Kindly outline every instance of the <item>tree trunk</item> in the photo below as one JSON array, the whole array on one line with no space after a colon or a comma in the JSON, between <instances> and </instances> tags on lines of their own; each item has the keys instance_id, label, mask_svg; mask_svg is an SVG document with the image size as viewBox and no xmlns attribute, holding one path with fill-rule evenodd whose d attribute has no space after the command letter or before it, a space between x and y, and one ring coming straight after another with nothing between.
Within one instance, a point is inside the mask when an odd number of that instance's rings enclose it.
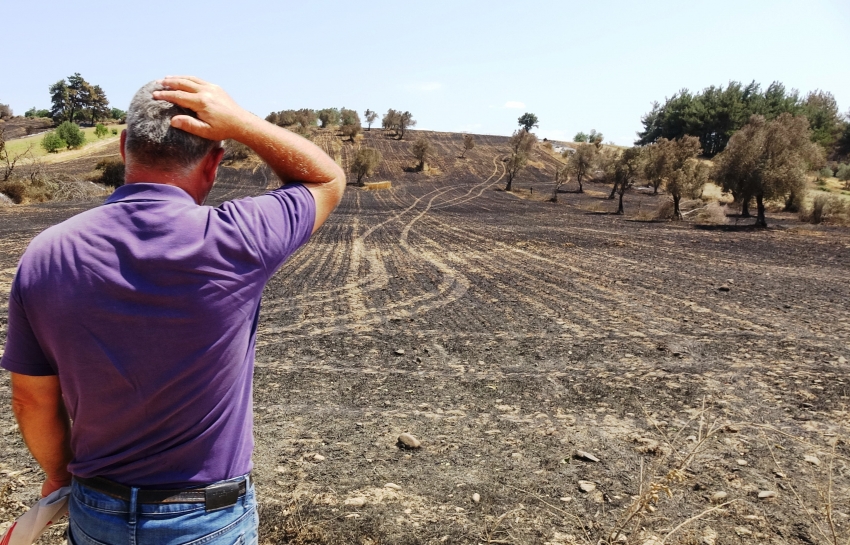
<instances>
[{"instance_id":1,"label":"tree trunk","mask_svg":"<svg viewBox=\"0 0 850 545\"><path fill-rule=\"evenodd\" d=\"M583 189L582 178L579 174L579 176L577 176L577 181L579 186L578 193L583 193Z\"/></svg>"},{"instance_id":2,"label":"tree trunk","mask_svg":"<svg viewBox=\"0 0 850 545\"><path fill-rule=\"evenodd\" d=\"M659 184L653 184L653 186L654 190L653 195L657 195L658 191ZM674 201L675 203L675 199L674 197ZM678 208L677 209L678 211Z\"/></svg>"},{"instance_id":3,"label":"tree trunk","mask_svg":"<svg viewBox=\"0 0 850 545\"><path fill-rule=\"evenodd\" d=\"M796 195L794 191L791 191L787 198L785 202L785 206L784 210L790 212L794 212L798 211L798 208L796 200Z\"/></svg>"},{"instance_id":4,"label":"tree trunk","mask_svg":"<svg viewBox=\"0 0 850 545\"><path fill-rule=\"evenodd\" d=\"M673 195L674 209L674 220L679 220L683 219L680 209L680 202L681 196Z\"/></svg>"},{"instance_id":5,"label":"tree trunk","mask_svg":"<svg viewBox=\"0 0 850 545\"><path fill-rule=\"evenodd\" d=\"M608 197L608 200L613 200L616 193L617 192L618 184L616 181L613 186L612 191Z\"/></svg>"},{"instance_id":6,"label":"tree trunk","mask_svg":"<svg viewBox=\"0 0 850 545\"><path fill-rule=\"evenodd\" d=\"M624 191L619 192L619 205L617 213L618 215L622 215L624 214L623 201Z\"/></svg>"},{"instance_id":7,"label":"tree trunk","mask_svg":"<svg viewBox=\"0 0 850 545\"><path fill-rule=\"evenodd\" d=\"M741 217L746 218L752 217L749 209L751 197L744 197L742 202Z\"/></svg>"},{"instance_id":8,"label":"tree trunk","mask_svg":"<svg viewBox=\"0 0 850 545\"><path fill-rule=\"evenodd\" d=\"M756 195L757 207L757 215L756 226L759 227L766 228L767 226L765 216L765 208L762 195Z\"/></svg>"},{"instance_id":9,"label":"tree trunk","mask_svg":"<svg viewBox=\"0 0 850 545\"><path fill-rule=\"evenodd\" d=\"M512 177L509 177L505 189L506 192L510 192L512 187Z\"/></svg>"}]
</instances>

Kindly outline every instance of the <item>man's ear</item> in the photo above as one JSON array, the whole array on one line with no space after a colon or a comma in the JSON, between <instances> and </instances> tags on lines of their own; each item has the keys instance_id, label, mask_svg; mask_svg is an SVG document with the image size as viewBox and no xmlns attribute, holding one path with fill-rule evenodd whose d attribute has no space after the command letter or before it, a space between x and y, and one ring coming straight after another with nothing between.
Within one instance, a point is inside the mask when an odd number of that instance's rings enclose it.
<instances>
[{"instance_id":1,"label":"man's ear","mask_svg":"<svg viewBox=\"0 0 850 545\"><path fill-rule=\"evenodd\" d=\"M217 170L222 160L225 151L223 147L219 147L208 153L205 159L203 167L203 171L205 179L210 184L214 181L217 174Z\"/></svg>"},{"instance_id":2,"label":"man's ear","mask_svg":"<svg viewBox=\"0 0 850 545\"><path fill-rule=\"evenodd\" d=\"M126 150L125 152L126 142L127 132L125 128L121 133L120 138L120 152L122 159L122 161L126 163Z\"/></svg>"}]
</instances>

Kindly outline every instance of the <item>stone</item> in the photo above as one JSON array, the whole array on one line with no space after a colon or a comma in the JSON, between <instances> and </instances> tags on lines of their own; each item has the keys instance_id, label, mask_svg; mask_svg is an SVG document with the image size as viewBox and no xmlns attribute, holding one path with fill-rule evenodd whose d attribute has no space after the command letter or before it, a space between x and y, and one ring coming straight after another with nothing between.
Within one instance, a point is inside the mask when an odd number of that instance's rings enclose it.
<instances>
[{"instance_id":1,"label":"stone","mask_svg":"<svg viewBox=\"0 0 850 545\"><path fill-rule=\"evenodd\" d=\"M731 288L730 287L726 285L723 285L718 288L718 291L723 292L729 292Z\"/></svg>"},{"instance_id":2,"label":"stone","mask_svg":"<svg viewBox=\"0 0 850 545\"><path fill-rule=\"evenodd\" d=\"M348 498L343 502L345 506L356 507L361 507L365 505L367 500L365 496L358 496L356 497Z\"/></svg>"},{"instance_id":3,"label":"stone","mask_svg":"<svg viewBox=\"0 0 850 545\"><path fill-rule=\"evenodd\" d=\"M511 454L511 458L516 459L520 459L523 457L521 453L517 452L515 452Z\"/></svg>"},{"instance_id":4,"label":"stone","mask_svg":"<svg viewBox=\"0 0 850 545\"><path fill-rule=\"evenodd\" d=\"M740 526L735 528L735 533L741 537L748 536L752 535L752 531L745 527Z\"/></svg>"},{"instance_id":5,"label":"stone","mask_svg":"<svg viewBox=\"0 0 850 545\"><path fill-rule=\"evenodd\" d=\"M397 349L394 351L395 355L401 356L405 354L405 350L403 349Z\"/></svg>"},{"instance_id":6,"label":"stone","mask_svg":"<svg viewBox=\"0 0 850 545\"><path fill-rule=\"evenodd\" d=\"M767 491L760 491L758 494L758 498L762 500L766 500L776 498L777 496L777 492L773 491L765 490Z\"/></svg>"},{"instance_id":7,"label":"stone","mask_svg":"<svg viewBox=\"0 0 850 545\"><path fill-rule=\"evenodd\" d=\"M723 503L729 495L725 492L723 491L719 491L714 493L711 497L711 501L714 503Z\"/></svg>"},{"instance_id":8,"label":"stone","mask_svg":"<svg viewBox=\"0 0 850 545\"><path fill-rule=\"evenodd\" d=\"M742 459L737 459L736 461L737 465L744 467L743 466L748 466L748 462L746 460Z\"/></svg>"},{"instance_id":9,"label":"stone","mask_svg":"<svg viewBox=\"0 0 850 545\"><path fill-rule=\"evenodd\" d=\"M588 452L581 450L577 450L575 457L581 459L593 462L600 462L599 458Z\"/></svg>"},{"instance_id":10,"label":"stone","mask_svg":"<svg viewBox=\"0 0 850 545\"><path fill-rule=\"evenodd\" d=\"M326 458L322 455L317 453L312 456L312 459L317 462L321 462L325 460Z\"/></svg>"},{"instance_id":11,"label":"stone","mask_svg":"<svg viewBox=\"0 0 850 545\"><path fill-rule=\"evenodd\" d=\"M386 483L383 488L387 488L395 490L400 490L403 488L399 485L394 483Z\"/></svg>"},{"instance_id":12,"label":"stone","mask_svg":"<svg viewBox=\"0 0 850 545\"><path fill-rule=\"evenodd\" d=\"M421 447L421 441L413 435L406 432L401 434L398 438L398 445L403 448L412 449L417 449Z\"/></svg>"},{"instance_id":13,"label":"stone","mask_svg":"<svg viewBox=\"0 0 850 545\"><path fill-rule=\"evenodd\" d=\"M567 503L571 502L573 498L568 496L566 497L561 497L560 500L562 502Z\"/></svg>"},{"instance_id":14,"label":"stone","mask_svg":"<svg viewBox=\"0 0 850 545\"><path fill-rule=\"evenodd\" d=\"M847 363L847 359L843 356L840 356L838 359L838 363L840 364L844 364Z\"/></svg>"},{"instance_id":15,"label":"stone","mask_svg":"<svg viewBox=\"0 0 850 545\"><path fill-rule=\"evenodd\" d=\"M816 456L810 455L805 455L804 458L805 461L816 466L819 466L821 462L820 461Z\"/></svg>"},{"instance_id":16,"label":"stone","mask_svg":"<svg viewBox=\"0 0 850 545\"><path fill-rule=\"evenodd\" d=\"M472 496L472 501L477 504L478 503L479 503L481 498L479 493L474 493Z\"/></svg>"},{"instance_id":17,"label":"stone","mask_svg":"<svg viewBox=\"0 0 850 545\"><path fill-rule=\"evenodd\" d=\"M593 482L582 480L578 481L580 490L587 493L591 492L596 490L596 486Z\"/></svg>"},{"instance_id":18,"label":"stone","mask_svg":"<svg viewBox=\"0 0 850 545\"><path fill-rule=\"evenodd\" d=\"M716 541L718 536L717 532L711 527L705 527L702 533L701 540L702 545L716 545Z\"/></svg>"}]
</instances>

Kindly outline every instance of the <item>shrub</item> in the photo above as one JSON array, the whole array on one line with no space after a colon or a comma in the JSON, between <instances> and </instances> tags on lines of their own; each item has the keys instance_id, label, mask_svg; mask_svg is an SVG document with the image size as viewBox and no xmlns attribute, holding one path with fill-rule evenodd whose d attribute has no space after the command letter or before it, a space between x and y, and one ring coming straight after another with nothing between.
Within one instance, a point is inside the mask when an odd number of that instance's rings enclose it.
<instances>
[{"instance_id":1,"label":"shrub","mask_svg":"<svg viewBox=\"0 0 850 545\"><path fill-rule=\"evenodd\" d=\"M95 134L97 138L101 138L107 135L109 131L108 130L103 124L99 123L98 123L95 128Z\"/></svg>"},{"instance_id":2,"label":"shrub","mask_svg":"<svg viewBox=\"0 0 850 545\"><path fill-rule=\"evenodd\" d=\"M838 179L846 182L850 181L850 164L841 164L838 168L835 174Z\"/></svg>"},{"instance_id":3,"label":"shrub","mask_svg":"<svg viewBox=\"0 0 850 545\"><path fill-rule=\"evenodd\" d=\"M85 142L85 135L78 125L69 121L65 121L57 127L56 132L66 144L68 149L79 147Z\"/></svg>"},{"instance_id":4,"label":"shrub","mask_svg":"<svg viewBox=\"0 0 850 545\"><path fill-rule=\"evenodd\" d=\"M118 135L118 129L116 128L112 128L111 130L111 134L114 135Z\"/></svg>"},{"instance_id":5,"label":"shrub","mask_svg":"<svg viewBox=\"0 0 850 545\"><path fill-rule=\"evenodd\" d=\"M225 150L224 159L230 161L234 161L247 159L251 153L251 149L246 145L234 140L227 140L225 144Z\"/></svg>"},{"instance_id":6,"label":"shrub","mask_svg":"<svg viewBox=\"0 0 850 545\"><path fill-rule=\"evenodd\" d=\"M110 116L112 119L119 120L124 120L126 117L126 112L118 108L111 108L110 112Z\"/></svg>"},{"instance_id":7,"label":"shrub","mask_svg":"<svg viewBox=\"0 0 850 545\"><path fill-rule=\"evenodd\" d=\"M811 208L803 209L800 214L800 218L802 221L814 224L819 224L824 221L828 221L832 223L847 224L850 219L850 203L841 197L824 195L818 195L812 201Z\"/></svg>"},{"instance_id":8,"label":"shrub","mask_svg":"<svg viewBox=\"0 0 850 545\"><path fill-rule=\"evenodd\" d=\"M49 186L40 180L29 181L22 179L11 179L4 182L0 182L0 192L6 195L17 204L32 202L43 202L51 199L52 195Z\"/></svg>"},{"instance_id":9,"label":"shrub","mask_svg":"<svg viewBox=\"0 0 850 545\"><path fill-rule=\"evenodd\" d=\"M52 153L58 152L58 150L67 146L67 144L56 131L49 132L42 138L41 145L47 152Z\"/></svg>"},{"instance_id":10,"label":"shrub","mask_svg":"<svg viewBox=\"0 0 850 545\"><path fill-rule=\"evenodd\" d=\"M834 173L829 167L823 167L818 173L819 177L828 178L829 178L833 177Z\"/></svg>"},{"instance_id":11,"label":"shrub","mask_svg":"<svg viewBox=\"0 0 850 545\"><path fill-rule=\"evenodd\" d=\"M50 118L50 111L45 109L37 109L36 107L32 107L32 108L26 111L24 115L27 118Z\"/></svg>"},{"instance_id":12,"label":"shrub","mask_svg":"<svg viewBox=\"0 0 850 545\"><path fill-rule=\"evenodd\" d=\"M94 169L102 171L102 172L97 182L107 186L116 188L124 185L125 167L124 162L117 160L100 160Z\"/></svg>"},{"instance_id":13,"label":"shrub","mask_svg":"<svg viewBox=\"0 0 850 545\"><path fill-rule=\"evenodd\" d=\"M727 217L725 209L717 202L710 202L702 209L697 212L696 219L699 223L714 225L723 225L727 223Z\"/></svg>"},{"instance_id":14,"label":"shrub","mask_svg":"<svg viewBox=\"0 0 850 545\"><path fill-rule=\"evenodd\" d=\"M0 120L3 119L8 119L12 117L13 117L13 112L10 106L5 104L0 104Z\"/></svg>"}]
</instances>

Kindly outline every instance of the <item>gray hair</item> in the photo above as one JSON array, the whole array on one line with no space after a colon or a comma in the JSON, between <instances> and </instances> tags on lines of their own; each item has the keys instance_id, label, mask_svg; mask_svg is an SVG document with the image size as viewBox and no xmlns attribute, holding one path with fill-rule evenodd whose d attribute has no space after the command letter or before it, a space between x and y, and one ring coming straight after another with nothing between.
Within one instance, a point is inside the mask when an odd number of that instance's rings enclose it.
<instances>
[{"instance_id":1,"label":"gray hair","mask_svg":"<svg viewBox=\"0 0 850 545\"><path fill-rule=\"evenodd\" d=\"M146 165L162 167L191 167L196 164L213 149L221 146L221 142L205 139L170 126L171 118L177 115L187 115L197 117L195 112L166 101L153 99L152 92L164 89L162 85L152 81L143 86L133 97L127 115L126 151L134 160Z\"/></svg>"}]
</instances>

